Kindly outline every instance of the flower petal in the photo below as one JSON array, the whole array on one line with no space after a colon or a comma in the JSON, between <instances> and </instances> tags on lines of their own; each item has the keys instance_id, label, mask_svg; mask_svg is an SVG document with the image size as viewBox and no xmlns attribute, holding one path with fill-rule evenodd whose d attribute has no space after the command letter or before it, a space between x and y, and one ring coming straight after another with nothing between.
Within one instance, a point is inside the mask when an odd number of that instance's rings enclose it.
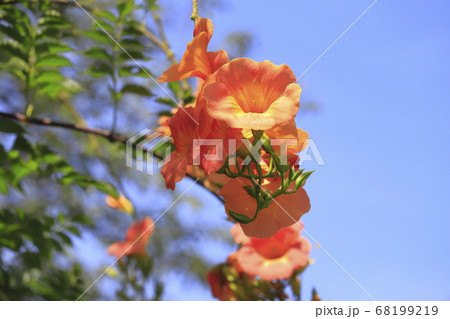
<instances>
[{"instance_id":1,"label":"flower petal","mask_svg":"<svg viewBox=\"0 0 450 319\"><path fill-rule=\"evenodd\" d=\"M294 194L287 194L281 195L275 198L269 206L270 208L272 205L273 213L277 221L277 224L281 227L287 227L292 225L299 221L302 216L309 211L311 207L309 198L306 192L303 188L299 188Z\"/></svg>"},{"instance_id":2,"label":"flower petal","mask_svg":"<svg viewBox=\"0 0 450 319\"><path fill-rule=\"evenodd\" d=\"M230 232L234 239L237 244L246 244L250 243L250 238L244 234L244 233L240 224L238 223L236 224L234 224L230 231Z\"/></svg>"},{"instance_id":3,"label":"flower petal","mask_svg":"<svg viewBox=\"0 0 450 319\"><path fill-rule=\"evenodd\" d=\"M296 82L295 76L288 66L284 65L277 66L270 61L258 62L244 58L238 58L222 66L217 72L217 81L205 86L204 96L207 101L207 111L215 119L225 121L228 126L236 128L248 128L264 130L272 128L276 125L284 125L294 118L298 110L301 87Z\"/></svg>"},{"instance_id":4,"label":"flower petal","mask_svg":"<svg viewBox=\"0 0 450 319\"><path fill-rule=\"evenodd\" d=\"M212 36L214 31L214 27L211 20L206 18L200 18L196 21L194 29L193 34L194 37L201 33L201 32L205 32L207 33L208 41L209 42Z\"/></svg>"},{"instance_id":5,"label":"flower petal","mask_svg":"<svg viewBox=\"0 0 450 319\"><path fill-rule=\"evenodd\" d=\"M194 38L187 46L186 50L179 64L172 65L171 67L164 72L158 80L160 83L178 81L190 77L196 76L203 79L208 75L212 73L208 54L207 55L208 36L206 32L202 32Z\"/></svg>"},{"instance_id":6,"label":"flower petal","mask_svg":"<svg viewBox=\"0 0 450 319\"><path fill-rule=\"evenodd\" d=\"M165 163L161 170L161 174L162 174L166 182L166 188L173 190L175 189L175 184L182 180L186 173L187 168L186 157L182 154L176 152L172 152L169 158Z\"/></svg>"}]
</instances>

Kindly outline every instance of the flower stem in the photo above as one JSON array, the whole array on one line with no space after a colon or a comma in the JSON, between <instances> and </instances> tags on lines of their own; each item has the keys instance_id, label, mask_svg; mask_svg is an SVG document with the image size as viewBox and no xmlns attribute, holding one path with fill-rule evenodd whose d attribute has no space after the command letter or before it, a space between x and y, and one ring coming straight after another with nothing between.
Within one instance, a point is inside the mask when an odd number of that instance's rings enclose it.
<instances>
[{"instance_id":1,"label":"flower stem","mask_svg":"<svg viewBox=\"0 0 450 319\"><path fill-rule=\"evenodd\" d=\"M190 18L195 22L199 17L198 10L198 0L192 0L192 13Z\"/></svg>"}]
</instances>

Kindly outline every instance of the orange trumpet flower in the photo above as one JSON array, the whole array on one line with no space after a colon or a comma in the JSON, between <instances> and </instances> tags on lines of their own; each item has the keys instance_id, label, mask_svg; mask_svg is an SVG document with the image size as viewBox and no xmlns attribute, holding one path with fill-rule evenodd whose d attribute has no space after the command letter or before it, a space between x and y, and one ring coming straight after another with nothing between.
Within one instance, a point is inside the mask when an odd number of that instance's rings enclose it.
<instances>
[{"instance_id":1,"label":"orange trumpet flower","mask_svg":"<svg viewBox=\"0 0 450 319\"><path fill-rule=\"evenodd\" d=\"M295 116L299 108L299 102L301 87L297 84L295 75L287 65L278 66L269 61L258 62L245 58L238 58L222 66L217 72L216 81L205 86L203 95L207 101L206 108L213 119L225 121L228 126L234 128L261 130L266 130L288 124Z\"/></svg>"},{"instance_id":2,"label":"orange trumpet flower","mask_svg":"<svg viewBox=\"0 0 450 319\"><path fill-rule=\"evenodd\" d=\"M311 249L311 243L304 237L300 236L300 232L303 228L303 225L299 223L286 228L282 228L274 235L268 238L252 238L245 235L240 225L236 224L232 227L231 232L236 242L243 245L236 253L236 258L243 272L251 276L258 276L267 281L290 278L294 271L306 266L309 261L309 253Z\"/></svg>"}]
</instances>

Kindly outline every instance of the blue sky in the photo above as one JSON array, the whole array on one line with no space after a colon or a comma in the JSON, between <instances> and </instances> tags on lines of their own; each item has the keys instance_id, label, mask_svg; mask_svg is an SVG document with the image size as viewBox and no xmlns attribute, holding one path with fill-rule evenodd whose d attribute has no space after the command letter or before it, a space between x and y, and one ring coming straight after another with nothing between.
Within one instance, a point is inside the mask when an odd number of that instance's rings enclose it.
<instances>
[{"instance_id":1,"label":"blue sky","mask_svg":"<svg viewBox=\"0 0 450 319\"><path fill-rule=\"evenodd\" d=\"M450 236L449 197L450 163L450 107L450 36L449 1L400 0L396 1L379 0L299 81L303 89L301 102L314 101L320 105L319 113L300 112L296 119L299 126L307 131L314 140L326 163L324 167L310 162L305 166L316 170L305 187L311 199L312 209L303 219L307 230L328 252L349 273L377 300L450 300L450 291L446 283L450 282ZM209 49L218 50L221 42L230 31L244 30L254 34L255 44L248 57L257 61L270 60L277 64L287 63L298 76L374 1L363 0L241 1L227 1L226 9L217 11L210 16L215 26L215 33ZM313 285L325 300L370 300L369 296L321 249L314 249L312 256L317 262L305 272L303 293L308 296ZM191 38L192 24L188 19L176 20L169 17L172 26L168 31L168 37L180 55ZM176 6L177 12L190 11L189 7ZM209 293L198 291L198 297L205 299ZM222 208L213 201L207 205L216 205L218 212ZM227 257L225 252L217 260Z\"/></svg>"}]
</instances>

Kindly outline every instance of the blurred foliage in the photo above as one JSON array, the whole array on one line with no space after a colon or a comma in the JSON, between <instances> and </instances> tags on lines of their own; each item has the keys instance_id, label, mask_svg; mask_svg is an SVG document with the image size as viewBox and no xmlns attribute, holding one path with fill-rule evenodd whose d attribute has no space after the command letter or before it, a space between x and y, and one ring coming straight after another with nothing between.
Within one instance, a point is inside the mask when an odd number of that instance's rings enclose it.
<instances>
[{"instance_id":1,"label":"blurred foliage","mask_svg":"<svg viewBox=\"0 0 450 319\"><path fill-rule=\"evenodd\" d=\"M117 279L121 284L121 288L116 291L116 296L122 300L161 300L163 292L163 284L157 280L151 283L153 290L151 295L147 294L147 290L144 285L149 278L153 270L153 258L149 256L136 256L138 257L129 256L122 259L118 262L118 267L120 272L109 274L112 277L118 277Z\"/></svg>"},{"instance_id":2,"label":"blurred foliage","mask_svg":"<svg viewBox=\"0 0 450 319\"><path fill-rule=\"evenodd\" d=\"M180 194L164 191L161 177L146 175L125 166L124 145L97 136L70 130L36 126L0 117L0 300L77 300L114 260L106 255L107 246L121 238L132 221L147 216L158 217ZM161 73L163 67L174 60L160 17L163 10L156 0L79 1L89 16L73 2L64 0L14 1L2 0L0 4L0 111L12 114L18 112L28 117L49 118L83 126L87 125L117 132L123 136L130 136L144 128L155 128L158 116L179 105L158 89L152 77ZM196 198L184 195L182 209L173 208L157 224L145 258L124 257L106 273L115 283L106 288L96 283L81 299L144 299L148 300L171 299L164 288L164 276L171 273L182 277L185 282L205 285L205 273L212 263L205 252L198 249L200 243L222 245L230 240L228 229L206 222L201 229L192 221L200 218L200 204ZM137 213L132 216L107 208L104 202L106 193L117 197L120 191L132 200ZM192 101L192 90L188 82L169 84L168 91L184 104ZM249 36L236 33L228 39L238 55L249 49ZM100 245L101 267L89 260L95 257L82 252L79 243ZM201 1L201 10L217 10L222 1Z\"/></svg>"},{"instance_id":3,"label":"blurred foliage","mask_svg":"<svg viewBox=\"0 0 450 319\"><path fill-rule=\"evenodd\" d=\"M90 220L83 214L68 218L62 214L51 216L43 214L31 214L16 207L14 211L7 209L0 210L0 300L74 300L82 293L85 285L80 276L82 271L78 262L66 266L58 265L57 257L64 255L65 247L72 245L72 235L79 236L80 232L80 226L91 224Z\"/></svg>"},{"instance_id":4,"label":"blurred foliage","mask_svg":"<svg viewBox=\"0 0 450 319\"><path fill-rule=\"evenodd\" d=\"M232 59L242 57L246 54L253 45L253 37L250 33L246 32L232 32L225 38L223 46L228 53L231 60Z\"/></svg>"},{"instance_id":5,"label":"blurred foliage","mask_svg":"<svg viewBox=\"0 0 450 319\"><path fill-rule=\"evenodd\" d=\"M32 174L40 178L53 177L59 181L62 185L78 185L84 189L89 186L94 187L101 191L114 197L118 197L118 192L111 184L94 180L90 177L79 173L61 157L51 151L47 146L39 144L33 145L21 134L25 131L19 124L6 120L0 119L0 131L11 133L16 133L16 137L13 146L7 153L0 143L0 163L3 165L0 168L0 192L8 195L8 184L13 187L23 192L21 184L22 179Z\"/></svg>"},{"instance_id":6,"label":"blurred foliage","mask_svg":"<svg viewBox=\"0 0 450 319\"><path fill-rule=\"evenodd\" d=\"M152 76L147 68L142 67L140 63L141 62L150 60L145 55L145 46L140 38L143 34L139 30L139 24L132 16L135 5L133 0L119 2L116 7L117 14L107 11L98 9L93 11L93 16L95 20L93 28L83 33L83 35L93 40L94 44L88 50L84 51L84 55L94 60L94 61L84 73L93 77L105 77L109 79L109 92L114 106L112 131L115 131L117 112L120 101L124 94L134 94L146 97L150 97L153 95L147 86L130 81L129 78L143 77L146 78ZM125 82L121 86L121 82Z\"/></svg>"},{"instance_id":7,"label":"blurred foliage","mask_svg":"<svg viewBox=\"0 0 450 319\"><path fill-rule=\"evenodd\" d=\"M61 53L72 51L71 47L61 41L61 38L70 34L71 24L47 1L32 2L24 1L19 6L9 5L1 6L0 17L0 30L4 36L0 44L1 50L9 54L2 57L1 68L16 77L21 83L21 89L26 99L27 115L32 114L34 95L46 95L52 99L64 92L75 92L77 87L76 83L62 75L60 68L72 66L71 61Z\"/></svg>"}]
</instances>

